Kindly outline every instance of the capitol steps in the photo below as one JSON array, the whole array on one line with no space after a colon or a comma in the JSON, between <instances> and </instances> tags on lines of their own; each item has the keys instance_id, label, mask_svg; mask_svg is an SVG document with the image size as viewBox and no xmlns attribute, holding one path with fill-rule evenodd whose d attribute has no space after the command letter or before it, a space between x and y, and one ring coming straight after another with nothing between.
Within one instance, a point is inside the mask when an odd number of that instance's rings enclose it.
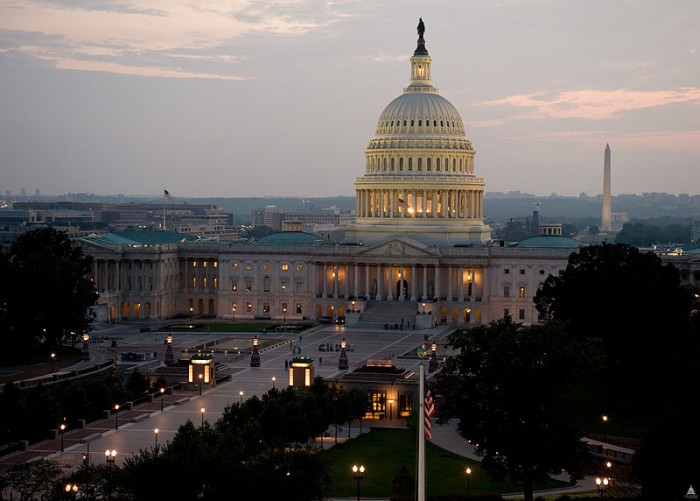
<instances>
[{"instance_id":1,"label":"capitol steps","mask_svg":"<svg viewBox=\"0 0 700 501\"><path fill-rule=\"evenodd\" d=\"M408 323L414 324L418 303L414 301L382 301L370 300L365 303L365 307L359 319L358 326L365 327L383 328L386 326L401 326L402 320L404 329L407 328Z\"/></svg>"}]
</instances>

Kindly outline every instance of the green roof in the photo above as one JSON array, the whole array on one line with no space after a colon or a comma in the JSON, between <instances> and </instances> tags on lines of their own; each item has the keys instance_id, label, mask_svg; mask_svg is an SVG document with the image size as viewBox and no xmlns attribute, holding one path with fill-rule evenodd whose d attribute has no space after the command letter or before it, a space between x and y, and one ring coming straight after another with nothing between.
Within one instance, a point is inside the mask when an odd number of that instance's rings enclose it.
<instances>
[{"instance_id":1,"label":"green roof","mask_svg":"<svg viewBox=\"0 0 700 501\"><path fill-rule=\"evenodd\" d=\"M144 230L146 231L135 231L108 233L92 235L85 239L97 243L119 245L158 245L183 242L193 240L192 236L185 234L166 231Z\"/></svg>"},{"instance_id":2,"label":"green roof","mask_svg":"<svg viewBox=\"0 0 700 501\"><path fill-rule=\"evenodd\" d=\"M306 232L292 231L280 232L268 235L258 240L257 243L267 245L309 245L321 243L325 242L320 236Z\"/></svg>"},{"instance_id":3,"label":"green roof","mask_svg":"<svg viewBox=\"0 0 700 501\"><path fill-rule=\"evenodd\" d=\"M569 248L573 249L582 247L582 243L569 237L557 236L536 236L534 237L530 237L520 241L517 246L521 248Z\"/></svg>"}]
</instances>

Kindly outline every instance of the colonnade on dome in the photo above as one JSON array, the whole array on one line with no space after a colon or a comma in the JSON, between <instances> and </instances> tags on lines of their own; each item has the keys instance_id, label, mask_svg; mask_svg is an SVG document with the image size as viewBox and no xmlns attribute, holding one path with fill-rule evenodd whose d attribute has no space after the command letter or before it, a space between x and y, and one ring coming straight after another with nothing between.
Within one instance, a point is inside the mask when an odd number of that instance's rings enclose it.
<instances>
[{"instance_id":1,"label":"colonnade on dome","mask_svg":"<svg viewBox=\"0 0 700 501\"><path fill-rule=\"evenodd\" d=\"M455 188L424 188L416 189L377 187L371 188L360 188L356 189L357 203L357 218L390 219L402 218L419 219L464 220L483 220L483 189Z\"/></svg>"}]
</instances>

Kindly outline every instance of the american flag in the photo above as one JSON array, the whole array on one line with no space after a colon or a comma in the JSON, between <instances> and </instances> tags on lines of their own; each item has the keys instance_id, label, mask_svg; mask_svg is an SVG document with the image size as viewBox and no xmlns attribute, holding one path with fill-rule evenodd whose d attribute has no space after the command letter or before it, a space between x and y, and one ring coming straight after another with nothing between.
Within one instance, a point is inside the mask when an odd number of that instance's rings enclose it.
<instances>
[{"instance_id":1,"label":"american flag","mask_svg":"<svg viewBox=\"0 0 700 501\"><path fill-rule=\"evenodd\" d=\"M170 194L169 191L164 189L164 198L169 199L167 200L172 200L174 198L173 195Z\"/></svg>"},{"instance_id":2,"label":"american flag","mask_svg":"<svg viewBox=\"0 0 700 501\"><path fill-rule=\"evenodd\" d=\"M425 396L424 411L424 424L425 436L428 440L432 440L431 423L431 419L435 413L435 410L433 398L429 388Z\"/></svg>"},{"instance_id":3,"label":"american flag","mask_svg":"<svg viewBox=\"0 0 700 501\"><path fill-rule=\"evenodd\" d=\"M398 198L398 207L406 209L410 208L409 204L402 199L403 198Z\"/></svg>"}]
</instances>

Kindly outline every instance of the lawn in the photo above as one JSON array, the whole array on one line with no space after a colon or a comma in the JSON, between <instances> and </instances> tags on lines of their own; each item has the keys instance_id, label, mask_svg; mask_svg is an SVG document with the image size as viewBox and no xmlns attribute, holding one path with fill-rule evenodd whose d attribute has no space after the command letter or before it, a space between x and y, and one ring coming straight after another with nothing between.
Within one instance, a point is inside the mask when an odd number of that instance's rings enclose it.
<instances>
[{"instance_id":1,"label":"lawn","mask_svg":"<svg viewBox=\"0 0 700 501\"><path fill-rule=\"evenodd\" d=\"M392 493L392 481L402 465L406 466L415 479L416 460L415 441L409 430L373 430L356 438L335 446L324 453L331 465L331 483L329 496L352 497L356 492L356 485L351 469L354 464L363 464L366 469L361 487L362 497L389 497ZM479 463L467 459L444 450L426 441L426 474L428 494L467 494L466 466L471 467L470 493L496 493L517 492L523 489L509 482L501 483L493 483L481 469ZM546 485L538 485L537 488L553 488L564 484L557 482L551 482Z\"/></svg>"}]
</instances>

